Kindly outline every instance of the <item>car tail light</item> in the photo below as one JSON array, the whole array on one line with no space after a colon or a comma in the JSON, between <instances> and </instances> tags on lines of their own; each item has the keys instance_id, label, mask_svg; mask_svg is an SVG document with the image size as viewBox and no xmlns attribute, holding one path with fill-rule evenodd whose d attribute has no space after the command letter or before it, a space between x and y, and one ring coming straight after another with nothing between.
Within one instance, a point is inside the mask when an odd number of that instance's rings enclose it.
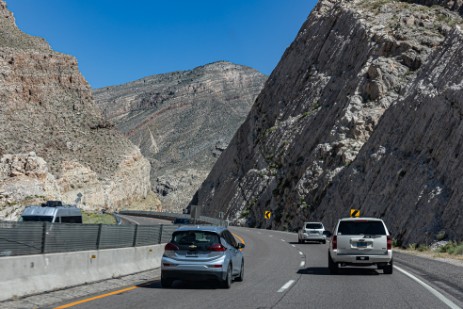
<instances>
[{"instance_id":1,"label":"car tail light","mask_svg":"<svg viewBox=\"0 0 463 309\"><path fill-rule=\"evenodd\" d=\"M212 265L208 266L208 267L213 268L222 268L223 265L221 264L216 264Z\"/></svg>"},{"instance_id":2,"label":"car tail light","mask_svg":"<svg viewBox=\"0 0 463 309\"><path fill-rule=\"evenodd\" d=\"M333 234L331 242L332 244L332 249L335 250L337 249L337 237L338 236L334 235Z\"/></svg>"},{"instance_id":3,"label":"car tail light","mask_svg":"<svg viewBox=\"0 0 463 309\"><path fill-rule=\"evenodd\" d=\"M217 243L215 244L214 244L209 247L208 248L209 251L226 251L226 248L222 245L218 243Z\"/></svg>"},{"instance_id":4,"label":"car tail light","mask_svg":"<svg viewBox=\"0 0 463 309\"><path fill-rule=\"evenodd\" d=\"M165 250L166 251L175 251L179 250L179 247L176 245L172 243L168 243L167 245L166 243Z\"/></svg>"},{"instance_id":5,"label":"car tail light","mask_svg":"<svg viewBox=\"0 0 463 309\"><path fill-rule=\"evenodd\" d=\"M391 236L388 235L387 238L387 250L392 250L392 240Z\"/></svg>"}]
</instances>

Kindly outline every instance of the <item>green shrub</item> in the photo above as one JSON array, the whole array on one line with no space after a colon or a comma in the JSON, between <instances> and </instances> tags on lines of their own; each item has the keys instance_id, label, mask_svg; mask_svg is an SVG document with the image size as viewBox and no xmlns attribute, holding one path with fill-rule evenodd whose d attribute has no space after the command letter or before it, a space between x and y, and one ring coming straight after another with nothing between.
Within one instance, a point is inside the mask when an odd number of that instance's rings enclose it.
<instances>
[{"instance_id":1,"label":"green shrub","mask_svg":"<svg viewBox=\"0 0 463 309\"><path fill-rule=\"evenodd\" d=\"M429 249L429 247L427 245L421 244L415 249L420 252L428 251Z\"/></svg>"},{"instance_id":2,"label":"green shrub","mask_svg":"<svg viewBox=\"0 0 463 309\"><path fill-rule=\"evenodd\" d=\"M103 214L87 212L82 212L83 222L85 224L116 224L116 220L114 216L111 214Z\"/></svg>"},{"instance_id":3,"label":"green shrub","mask_svg":"<svg viewBox=\"0 0 463 309\"><path fill-rule=\"evenodd\" d=\"M463 243L458 244L454 243L456 244L450 248L449 248L448 252L449 254L458 255L463 255Z\"/></svg>"}]
</instances>

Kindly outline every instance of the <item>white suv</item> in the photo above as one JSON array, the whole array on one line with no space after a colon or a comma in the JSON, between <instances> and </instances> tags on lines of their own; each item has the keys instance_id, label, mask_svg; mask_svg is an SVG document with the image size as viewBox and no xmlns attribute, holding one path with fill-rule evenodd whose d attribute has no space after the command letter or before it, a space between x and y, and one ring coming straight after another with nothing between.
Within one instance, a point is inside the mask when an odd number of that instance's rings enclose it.
<instances>
[{"instance_id":1,"label":"white suv","mask_svg":"<svg viewBox=\"0 0 463 309\"><path fill-rule=\"evenodd\" d=\"M304 222L304 224L302 228L298 231L298 243L303 243L306 241L313 241L325 244L326 242L325 228L321 222Z\"/></svg>"},{"instance_id":2,"label":"white suv","mask_svg":"<svg viewBox=\"0 0 463 309\"><path fill-rule=\"evenodd\" d=\"M340 266L369 266L374 265L383 270L384 274L392 274L393 270L392 247L392 239L386 226L383 220L376 218L344 218L339 220L332 236L328 254L328 260L329 268L331 273L337 273Z\"/></svg>"}]
</instances>

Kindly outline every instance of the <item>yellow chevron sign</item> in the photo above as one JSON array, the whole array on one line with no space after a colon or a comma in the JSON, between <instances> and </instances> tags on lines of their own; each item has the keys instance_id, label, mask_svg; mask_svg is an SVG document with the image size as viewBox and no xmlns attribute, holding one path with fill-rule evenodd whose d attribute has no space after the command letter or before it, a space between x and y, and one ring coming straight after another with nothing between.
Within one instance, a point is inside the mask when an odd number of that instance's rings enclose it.
<instances>
[{"instance_id":1,"label":"yellow chevron sign","mask_svg":"<svg viewBox=\"0 0 463 309\"><path fill-rule=\"evenodd\" d=\"M356 209L350 209L350 217L360 217L360 210Z\"/></svg>"},{"instance_id":2,"label":"yellow chevron sign","mask_svg":"<svg viewBox=\"0 0 463 309\"><path fill-rule=\"evenodd\" d=\"M270 219L272 214L271 211L265 211L264 214L264 218L268 220L269 219Z\"/></svg>"}]
</instances>

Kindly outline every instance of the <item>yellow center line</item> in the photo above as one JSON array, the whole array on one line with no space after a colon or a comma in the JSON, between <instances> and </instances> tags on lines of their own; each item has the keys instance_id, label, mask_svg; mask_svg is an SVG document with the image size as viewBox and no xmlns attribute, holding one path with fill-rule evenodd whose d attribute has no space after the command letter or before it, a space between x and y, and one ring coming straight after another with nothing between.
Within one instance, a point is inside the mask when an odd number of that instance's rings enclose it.
<instances>
[{"instance_id":1,"label":"yellow center line","mask_svg":"<svg viewBox=\"0 0 463 309\"><path fill-rule=\"evenodd\" d=\"M57 307L53 308L56 309L63 309L68 308L81 304L89 302L95 300L103 298L110 296L119 294L136 289L137 288L139 288L136 286L133 286L126 288L108 293L85 299L67 304Z\"/></svg>"},{"instance_id":2,"label":"yellow center line","mask_svg":"<svg viewBox=\"0 0 463 309\"><path fill-rule=\"evenodd\" d=\"M245 244L245 242L243 238L238 235L234 233L232 233L237 239L238 237L238 239L241 243ZM242 249L239 250L242 251Z\"/></svg>"}]
</instances>

